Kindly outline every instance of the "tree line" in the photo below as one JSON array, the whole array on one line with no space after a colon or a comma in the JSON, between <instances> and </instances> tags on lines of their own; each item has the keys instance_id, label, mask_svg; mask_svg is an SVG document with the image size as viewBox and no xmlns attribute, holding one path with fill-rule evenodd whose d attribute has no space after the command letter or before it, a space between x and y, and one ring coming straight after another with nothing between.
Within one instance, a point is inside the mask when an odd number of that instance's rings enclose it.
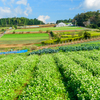
<instances>
[{"instance_id":1,"label":"tree line","mask_svg":"<svg viewBox=\"0 0 100 100\"><path fill-rule=\"evenodd\" d=\"M66 24L73 21L72 20L70 17L69 19L61 20L57 20L56 23L57 24L61 22L66 23Z\"/></svg>"},{"instance_id":2,"label":"tree line","mask_svg":"<svg viewBox=\"0 0 100 100\"><path fill-rule=\"evenodd\" d=\"M74 25L76 22L76 25L80 26L84 26L93 28L97 28L100 27L100 10L96 10L98 11L91 11L79 14L78 14L74 17L72 21Z\"/></svg>"},{"instance_id":3,"label":"tree line","mask_svg":"<svg viewBox=\"0 0 100 100\"><path fill-rule=\"evenodd\" d=\"M15 17L11 18L1 18L0 21L0 27L12 27L14 25L20 26L31 25L36 25L45 24L43 22L35 18L36 19L29 19L24 17L18 18Z\"/></svg>"}]
</instances>

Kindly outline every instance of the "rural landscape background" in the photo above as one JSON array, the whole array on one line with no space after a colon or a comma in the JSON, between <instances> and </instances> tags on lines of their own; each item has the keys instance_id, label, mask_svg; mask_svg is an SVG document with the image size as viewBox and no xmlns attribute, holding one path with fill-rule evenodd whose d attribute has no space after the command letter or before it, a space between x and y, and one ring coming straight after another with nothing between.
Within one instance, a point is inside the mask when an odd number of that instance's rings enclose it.
<instances>
[{"instance_id":1,"label":"rural landscape background","mask_svg":"<svg viewBox=\"0 0 100 100\"><path fill-rule=\"evenodd\" d=\"M84 0L80 1L76 0L47 0L49 1L43 0L38 1L34 0L2 0L0 2L0 100L100 100L100 41L100 0L96 1L97 0Z\"/></svg>"}]
</instances>

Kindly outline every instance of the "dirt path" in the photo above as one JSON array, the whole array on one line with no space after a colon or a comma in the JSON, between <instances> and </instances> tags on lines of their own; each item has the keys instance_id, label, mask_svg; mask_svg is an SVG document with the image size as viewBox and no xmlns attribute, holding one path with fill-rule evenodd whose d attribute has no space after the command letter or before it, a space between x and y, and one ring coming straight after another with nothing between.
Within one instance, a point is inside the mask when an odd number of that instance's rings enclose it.
<instances>
[{"instance_id":1,"label":"dirt path","mask_svg":"<svg viewBox=\"0 0 100 100\"><path fill-rule=\"evenodd\" d=\"M0 48L5 48L18 47L29 46L35 44L33 43L29 43L27 44L4 44L0 45Z\"/></svg>"},{"instance_id":2,"label":"dirt path","mask_svg":"<svg viewBox=\"0 0 100 100\"><path fill-rule=\"evenodd\" d=\"M7 32L2 33L0 35L0 39L3 35Z\"/></svg>"}]
</instances>

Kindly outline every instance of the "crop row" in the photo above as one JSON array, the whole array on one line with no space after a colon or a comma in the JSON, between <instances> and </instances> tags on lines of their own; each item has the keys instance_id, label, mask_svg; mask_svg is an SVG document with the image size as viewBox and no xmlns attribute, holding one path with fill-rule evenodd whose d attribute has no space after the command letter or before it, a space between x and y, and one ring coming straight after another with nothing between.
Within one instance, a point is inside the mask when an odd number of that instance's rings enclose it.
<instances>
[{"instance_id":1,"label":"crop row","mask_svg":"<svg viewBox=\"0 0 100 100\"><path fill-rule=\"evenodd\" d=\"M12 100L16 98L19 93L22 89L22 86L23 88L26 83L27 85L29 78L30 80L31 74L32 72L34 67L35 67L36 62L38 58L38 56L31 56L26 59L21 59L20 58L21 62L20 64L17 59L20 59L18 58L20 57L16 58L16 60L18 64L14 65L16 66L16 70L12 72L9 74L5 75L1 78L0 79L0 100Z\"/></svg>"},{"instance_id":2,"label":"crop row","mask_svg":"<svg viewBox=\"0 0 100 100\"><path fill-rule=\"evenodd\" d=\"M71 96L71 100L99 100L100 98L100 79L99 79L96 77L92 75L92 73L87 70L83 68L72 60L73 59L68 58L70 57L63 54L59 53L58 54L54 54L54 57L58 65L58 66L62 71L64 78L68 81L64 81L66 82L66 86L69 91L69 95Z\"/></svg>"},{"instance_id":3,"label":"crop row","mask_svg":"<svg viewBox=\"0 0 100 100\"><path fill-rule=\"evenodd\" d=\"M91 44L93 45L89 44L85 45L84 44L80 46L74 46L64 47L60 47L57 49L44 49L36 51L31 52L29 55L38 54L38 55L50 53L56 53L60 51L64 52L73 51L85 51L94 50L95 49L100 50L100 45L98 44L94 45L96 44Z\"/></svg>"},{"instance_id":4,"label":"crop row","mask_svg":"<svg viewBox=\"0 0 100 100\"><path fill-rule=\"evenodd\" d=\"M23 92L19 97L18 100L69 100L68 98L68 94L61 79L61 74L60 74L58 69L53 58L52 59L52 55L45 55L41 56L41 57L38 63L37 62L35 73L33 73L33 78Z\"/></svg>"},{"instance_id":5,"label":"crop row","mask_svg":"<svg viewBox=\"0 0 100 100\"><path fill-rule=\"evenodd\" d=\"M69 52L68 54L67 52L67 56L68 56L72 59L78 64L80 64L84 69L85 67L88 71L92 72L93 76L97 76L98 75L99 77L100 73L100 63L98 61L94 61L91 59L87 57L81 56L83 55L79 55L78 53L73 52ZM87 56L88 56L88 55L87 54Z\"/></svg>"},{"instance_id":6,"label":"crop row","mask_svg":"<svg viewBox=\"0 0 100 100\"><path fill-rule=\"evenodd\" d=\"M82 52L84 51L79 51L78 53L85 57L91 58L93 60L99 61L100 63L100 58L99 54L100 56L100 51L96 50L91 51L87 52L89 51Z\"/></svg>"},{"instance_id":7,"label":"crop row","mask_svg":"<svg viewBox=\"0 0 100 100\"><path fill-rule=\"evenodd\" d=\"M20 65L22 60L24 59L24 58L20 56L17 56L13 58L12 57L10 58L11 57L5 58L3 60L3 57L0 61L0 78L5 77L5 76L10 74L12 72L17 69L18 65Z\"/></svg>"}]
</instances>

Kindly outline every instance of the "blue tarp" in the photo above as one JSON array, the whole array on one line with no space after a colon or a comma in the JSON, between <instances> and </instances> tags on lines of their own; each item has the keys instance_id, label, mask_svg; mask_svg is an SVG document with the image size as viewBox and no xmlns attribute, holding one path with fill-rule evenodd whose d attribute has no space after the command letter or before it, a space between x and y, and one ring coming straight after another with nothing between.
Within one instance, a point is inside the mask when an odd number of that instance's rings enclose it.
<instances>
[{"instance_id":1,"label":"blue tarp","mask_svg":"<svg viewBox=\"0 0 100 100\"><path fill-rule=\"evenodd\" d=\"M22 50L18 51L13 51L5 52L1 52L0 54L6 54L17 53L24 53L28 51L29 50Z\"/></svg>"}]
</instances>

